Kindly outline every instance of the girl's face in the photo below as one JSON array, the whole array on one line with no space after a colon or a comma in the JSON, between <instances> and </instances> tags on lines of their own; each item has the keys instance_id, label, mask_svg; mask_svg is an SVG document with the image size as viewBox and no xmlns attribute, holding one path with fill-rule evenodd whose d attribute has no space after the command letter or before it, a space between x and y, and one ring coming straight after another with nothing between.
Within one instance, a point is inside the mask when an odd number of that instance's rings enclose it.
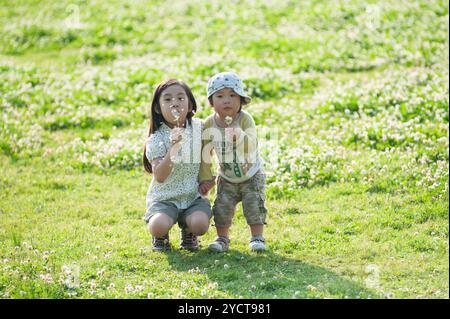
<instances>
[{"instance_id":1,"label":"girl's face","mask_svg":"<svg viewBox=\"0 0 450 319\"><path fill-rule=\"evenodd\" d=\"M188 97L185 91L182 86L176 84L170 86L163 91L161 95L159 100L159 104L161 108L161 113L168 124L172 127L178 126L182 126L186 119L187 113L191 111L190 107L191 108Z\"/></svg>"},{"instance_id":2,"label":"girl's face","mask_svg":"<svg viewBox=\"0 0 450 319\"><path fill-rule=\"evenodd\" d=\"M231 89L229 88L225 88L218 91L212 95L212 105L215 111L222 120L227 116L235 117L240 110L241 102L240 96Z\"/></svg>"}]
</instances>

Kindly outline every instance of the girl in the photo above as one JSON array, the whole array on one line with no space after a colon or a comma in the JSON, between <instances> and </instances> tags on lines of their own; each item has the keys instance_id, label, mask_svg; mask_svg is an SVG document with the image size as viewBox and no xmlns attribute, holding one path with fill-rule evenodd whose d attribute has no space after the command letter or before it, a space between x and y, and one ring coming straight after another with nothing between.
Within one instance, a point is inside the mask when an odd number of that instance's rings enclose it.
<instances>
[{"instance_id":1,"label":"girl","mask_svg":"<svg viewBox=\"0 0 450 319\"><path fill-rule=\"evenodd\" d=\"M205 120L205 131L203 135L205 142L205 156L208 156L210 150L215 150L219 163L219 174L216 199L213 208L213 214L218 237L208 246L211 251L223 252L229 249L229 231L237 204L242 201L244 215L251 231L250 250L260 252L266 249L263 231L267 210L265 206L265 176L257 146L257 140L255 123L251 115L243 110L242 106L250 102L251 98L243 92L243 83L237 75L231 72L224 72L215 75L208 81L207 94L209 101L215 112ZM201 180L207 179L211 172L206 169L200 173ZM210 159L205 157L205 162L210 163Z\"/></svg>"},{"instance_id":2,"label":"girl","mask_svg":"<svg viewBox=\"0 0 450 319\"><path fill-rule=\"evenodd\" d=\"M154 175L146 197L147 210L144 219L152 236L153 250L160 251L170 250L168 232L176 221L182 230L180 248L193 251L199 248L197 237L207 232L211 215L211 210L209 202L200 196L198 179L200 167L202 142L201 138L202 124L200 120L192 118L197 108L195 99L190 89L184 82L174 79L169 79L159 84L154 93L151 108L151 117L148 138L145 144L143 156L143 162L145 170ZM207 176L206 180L211 180L213 176Z\"/></svg>"}]
</instances>

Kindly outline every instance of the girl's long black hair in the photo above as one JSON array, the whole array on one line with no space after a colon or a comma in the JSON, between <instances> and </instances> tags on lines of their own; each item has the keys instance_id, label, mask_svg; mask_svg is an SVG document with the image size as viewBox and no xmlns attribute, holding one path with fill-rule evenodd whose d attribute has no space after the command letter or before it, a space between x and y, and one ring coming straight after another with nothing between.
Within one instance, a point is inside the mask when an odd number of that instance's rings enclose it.
<instances>
[{"instance_id":1,"label":"girl's long black hair","mask_svg":"<svg viewBox=\"0 0 450 319\"><path fill-rule=\"evenodd\" d=\"M180 80L174 79L167 79L160 83L155 90L153 95L153 99L151 104L150 125L149 123L148 137L156 131L165 121L162 115L161 111L161 107L159 103L160 98L163 91L167 88L173 85L180 85L184 89L189 101L189 106L190 110L187 114L186 120L191 124L192 118L195 113L197 109L197 105L195 99L191 90L187 84ZM143 162L144 168L148 173L152 173L152 166L147 157L146 156L146 147L144 143L143 156L142 158Z\"/></svg>"}]
</instances>

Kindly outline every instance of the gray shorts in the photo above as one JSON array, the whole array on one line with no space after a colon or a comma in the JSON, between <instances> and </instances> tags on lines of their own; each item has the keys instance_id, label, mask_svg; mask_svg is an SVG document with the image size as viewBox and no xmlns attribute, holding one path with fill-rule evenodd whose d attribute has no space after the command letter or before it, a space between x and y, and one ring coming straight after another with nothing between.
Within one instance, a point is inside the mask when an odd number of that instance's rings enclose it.
<instances>
[{"instance_id":1,"label":"gray shorts","mask_svg":"<svg viewBox=\"0 0 450 319\"><path fill-rule=\"evenodd\" d=\"M232 183L219 176L218 178L216 199L213 206L213 211L215 226L218 227L230 227L234 216L236 207L239 202L242 202L243 212L248 225L259 224L265 224L267 210L265 206L265 173L257 172L253 177L246 181L241 183Z\"/></svg>"},{"instance_id":2,"label":"gray shorts","mask_svg":"<svg viewBox=\"0 0 450 319\"><path fill-rule=\"evenodd\" d=\"M212 215L211 207L208 200L202 197L199 197L193 201L193 203L186 209L178 209L174 203L167 201L158 201L152 204L152 205L147 211L144 217L144 220L147 224L149 221L155 214L160 213L166 214L174 220L174 222L178 222L180 228L186 228L186 218L191 214L196 211L200 211L205 212L210 219Z\"/></svg>"}]
</instances>

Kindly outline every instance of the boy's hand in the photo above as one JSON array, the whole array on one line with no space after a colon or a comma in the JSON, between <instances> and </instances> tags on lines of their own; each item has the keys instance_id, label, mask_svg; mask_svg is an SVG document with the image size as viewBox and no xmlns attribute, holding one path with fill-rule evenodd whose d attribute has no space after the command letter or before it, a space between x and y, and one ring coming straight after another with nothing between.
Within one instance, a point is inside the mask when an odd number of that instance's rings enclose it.
<instances>
[{"instance_id":1,"label":"boy's hand","mask_svg":"<svg viewBox=\"0 0 450 319\"><path fill-rule=\"evenodd\" d=\"M213 178L212 180L206 181L201 182L199 186L199 191L202 196L206 195L209 191L211 189L215 186L215 179Z\"/></svg>"}]
</instances>

